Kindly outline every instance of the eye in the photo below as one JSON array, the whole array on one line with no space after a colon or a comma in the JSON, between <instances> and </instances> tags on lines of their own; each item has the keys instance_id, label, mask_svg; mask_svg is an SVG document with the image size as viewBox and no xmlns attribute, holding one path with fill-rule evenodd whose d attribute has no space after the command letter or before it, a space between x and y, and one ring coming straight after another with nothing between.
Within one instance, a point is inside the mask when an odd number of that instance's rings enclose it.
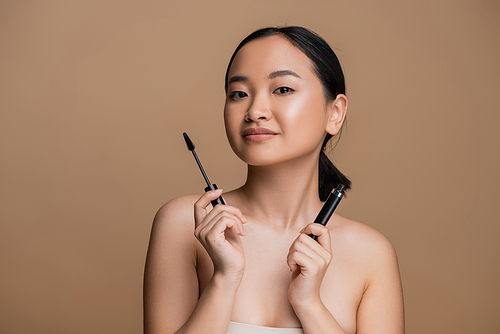
<instances>
[{"instance_id":1,"label":"eye","mask_svg":"<svg viewBox=\"0 0 500 334\"><path fill-rule=\"evenodd\" d=\"M229 94L229 97L232 99L240 99L248 96L245 92L241 91L234 91Z\"/></svg>"},{"instance_id":2,"label":"eye","mask_svg":"<svg viewBox=\"0 0 500 334\"><path fill-rule=\"evenodd\" d=\"M288 87L280 87L276 89L273 93L278 94L287 94L293 92L294 90Z\"/></svg>"}]
</instances>

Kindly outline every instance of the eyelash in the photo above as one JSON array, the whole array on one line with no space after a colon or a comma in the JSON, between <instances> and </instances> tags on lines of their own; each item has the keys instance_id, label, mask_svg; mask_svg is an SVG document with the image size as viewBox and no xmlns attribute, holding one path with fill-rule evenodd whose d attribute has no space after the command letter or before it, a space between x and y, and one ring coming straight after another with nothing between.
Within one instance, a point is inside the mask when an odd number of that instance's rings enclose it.
<instances>
[{"instance_id":1,"label":"eyelash","mask_svg":"<svg viewBox=\"0 0 500 334\"><path fill-rule=\"evenodd\" d=\"M245 97L248 96L245 92L239 91L235 91L229 94L230 99L231 98L234 99L240 99ZM245 95L243 96L240 95ZM237 96L238 95L240 96Z\"/></svg>"},{"instance_id":2,"label":"eyelash","mask_svg":"<svg viewBox=\"0 0 500 334\"><path fill-rule=\"evenodd\" d=\"M273 91L273 94L277 94L282 95L288 94L293 92L295 91L291 88L284 86L282 87L280 87ZM242 91L235 91L229 94L229 96L230 98L235 99L240 99L248 96L248 94ZM286 92L283 92L283 90L286 90Z\"/></svg>"},{"instance_id":3,"label":"eyelash","mask_svg":"<svg viewBox=\"0 0 500 334\"><path fill-rule=\"evenodd\" d=\"M282 95L290 93L294 91L294 90L288 87L284 86L285 87L280 87L276 89L273 93L276 93ZM287 90L287 92L282 92L282 90Z\"/></svg>"}]
</instances>

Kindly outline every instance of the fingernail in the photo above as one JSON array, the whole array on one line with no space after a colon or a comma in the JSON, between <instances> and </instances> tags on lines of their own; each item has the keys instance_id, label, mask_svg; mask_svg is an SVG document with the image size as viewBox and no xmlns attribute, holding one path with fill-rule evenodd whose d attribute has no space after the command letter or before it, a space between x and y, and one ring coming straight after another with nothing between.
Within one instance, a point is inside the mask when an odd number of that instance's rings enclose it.
<instances>
[{"instance_id":1,"label":"fingernail","mask_svg":"<svg viewBox=\"0 0 500 334\"><path fill-rule=\"evenodd\" d=\"M303 233L305 230L305 226L304 229L303 227L299 233Z\"/></svg>"},{"instance_id":2,"label":"fingernail","mask_svg":"<svg viewBox=\"0 0 500 334\"><path fill-rule=\"evenodd\" d=\"M223 189L217 189L213 191L216 193L222 193Z\"/></svg>"},{"instance_id":3,"label":"fingernail","mask_svg":"<svg viewBox=\"0 0 500 334\"><path fill-rule=\"evenodd\" d=\"M243 214L242 216L242 220L245 222L247 222L247 220L245 216Z\"/></svg>"}]
</instances>

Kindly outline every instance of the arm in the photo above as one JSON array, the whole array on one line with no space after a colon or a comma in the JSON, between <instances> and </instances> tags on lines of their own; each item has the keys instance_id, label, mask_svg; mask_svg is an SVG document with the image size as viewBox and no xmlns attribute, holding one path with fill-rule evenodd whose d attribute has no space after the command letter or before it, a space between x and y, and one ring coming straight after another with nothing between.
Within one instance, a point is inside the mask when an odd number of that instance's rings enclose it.
<instances>
[{"instance_id":1,"label":"arm","mask_svg":"<svg viewBox=\"0 0 500 334\"><path fill-rule=\"evenodd\" d=\"M404 310L402 289L396 253L391 243L383 235L377 235L378 239L375 246L372 250L370 273L366 288L359 306L357 314L357 333L361 334L384 333L404 334L405 330L404 319Z\"/></svg>"},{"instance_id":2,"label":"arm","mask_svg":"<svg viewBox=\"0 0 500 334\"><path fill-rule=\"evenodd\" d=\"M241 277L234 273L223 271L229 267L226 254L241 265L242 253L227 240L221 240L220 237L232 233L232 242L237 244L242 222L237 216L242 214L235 208L226 206L212 210L207 214L206 208L212 199L217 198L221 193L210 192L203 195L195 204L196 235L212 257L216 257L214 275L201 296L199 296L198 280L196 268L196 239L193 235L193 197L183 197L173 200L160 209L154 220L145 268L144 287L144 333L226 333L236 293ZM207 242L208 239L217 243L215 246Z\"/></svg>"},{"instance_id":3,"label":"arm","mask_svg":"<svg viewBox=\"0 0 500 334\"><path fill-rule=\"evenodd\" d=\"M334 317L325 306L322 301L320 295L320 287L325 274L332 259L332 255L330 234L327 228L321 225L315 223L311 223L304 228L299 236L294 242L291 247L288 255L287 262L292 272L292 276L288 294L289 300L297 316L300 320L303 329L306 334L346 334ZM317 242L308 235L313 234L318 236Z\"/></svg>"},{"instance_id":4,"label":"arm","mask_svg":"<svg viewBox=\"0 0 500 334\"><path fill-rule=\"evenodd\" d=\"M394 249L388 240L381 234L369 228L365 227L362 232L357 230L355 247L361 255L350 259L367 266L365 289L358 308L356 323L356 333L361 334L381 333L386 334L404 334L404 319L402 291L396 255ZM315 224L309 224L292 245L288 259L288 263L293 271L289 294L289 299L302 324L305 333L345 333L335 318L324 305L319 294L319 287L332 257L330 234L326 228ZM318 235L318 243L312 243L310 238L304 236L310 233Z\"/></svg>"}]
</instances>

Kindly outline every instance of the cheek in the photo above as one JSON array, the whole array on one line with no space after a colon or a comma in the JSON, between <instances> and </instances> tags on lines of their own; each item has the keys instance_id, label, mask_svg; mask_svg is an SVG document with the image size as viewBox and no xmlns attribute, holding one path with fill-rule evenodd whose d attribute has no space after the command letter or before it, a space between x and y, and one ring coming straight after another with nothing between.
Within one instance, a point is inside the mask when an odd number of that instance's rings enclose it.
<instances>
[{"instance_id":1,"label":"cheek","mask_svg":"<svg viewBox=\"0 0 500 334\"><path fill-rule=\"evenodd\" d=\"M234 151L234 147L236 136L240 135L239 134L239 123L236 118L233 111L233 113L226 106L224 110L224 123L225 127L226 135L230 144Z\"/></svg>"},{"instance_id":2,"label":"cheek","mask_svg":"<svg viewBox=\"0 0 500 334\"><path fill-rule=\"evenodd\" d=\"M327 121L326 108L321 96L319 97L296 100L285 108L286 111L280 115L282 119L281 124L287 124L283 127L288 130L286 135L295 137L298 140L304 140L312 142L321 140L325 134Z\"/></svg>"}]
</instances>

